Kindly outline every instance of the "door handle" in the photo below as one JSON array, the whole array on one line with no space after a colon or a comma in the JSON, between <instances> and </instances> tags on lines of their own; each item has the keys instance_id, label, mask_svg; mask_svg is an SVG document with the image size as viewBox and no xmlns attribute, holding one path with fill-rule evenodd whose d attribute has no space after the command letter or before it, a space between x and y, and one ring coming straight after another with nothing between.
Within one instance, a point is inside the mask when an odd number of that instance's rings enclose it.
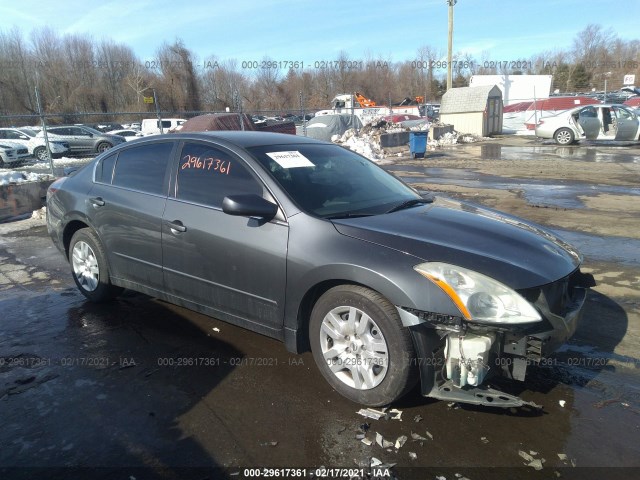
<instances>
[{"instance_id":1,"label":"door handle","mask_svg":"<svg viewBox=\"0 0 640 480\"><path fill-rule=\"evenodd\" d=\"M105 201L100 197L94 197L96 198L92 198L89 200L94 207L100 207L105 205Z\"/></svg>"},{"instance_id":2,"label":"door handle","mask_svg":"<svg viewBox=\"0 0 640 480\"><path fill-rule=\"evenodd\" d=\"M167 222L167 224L174 234L175 233L182 233L187 231L187 227L183 225L181 221L177 220L173 220L175 221L171 221Z\"/></svg>"}]
</instances>

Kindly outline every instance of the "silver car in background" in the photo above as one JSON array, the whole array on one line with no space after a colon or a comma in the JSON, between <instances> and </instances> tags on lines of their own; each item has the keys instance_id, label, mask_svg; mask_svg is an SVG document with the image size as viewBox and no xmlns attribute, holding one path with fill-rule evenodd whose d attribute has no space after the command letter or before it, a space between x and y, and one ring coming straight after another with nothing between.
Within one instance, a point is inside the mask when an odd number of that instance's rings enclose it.
<instances>
[{"instance_id":1,"label":"silver car in background","mask_svg":"<svg viewBox=\"0 0 640 480\"><path fill-rule=\"evenodd\" d=\"M631 109L625 106L608 104L597 104L577 107L555 115L541 118L535 128L535 133L538 138L553 139L560 145L568 145L582 139L595 140L610 140L627 141L640 140L640 122L636 113Z\"/></svg>"},{"instance_id":2,"label":"silver car in background","mask_svg":"<svg viewBox=\"0 0 640 480\"><path fill-rule=\"evenodd\" d=\"M125 138L120 136L103 133L90 127L78 125L64 126L47 127L47 133L50 141L62 141L67 142L70 148L70 153L101 153L115 146L126 142ZM43 138L45 133L39 132L38 137Z\"/></svg>"}]
</instances>

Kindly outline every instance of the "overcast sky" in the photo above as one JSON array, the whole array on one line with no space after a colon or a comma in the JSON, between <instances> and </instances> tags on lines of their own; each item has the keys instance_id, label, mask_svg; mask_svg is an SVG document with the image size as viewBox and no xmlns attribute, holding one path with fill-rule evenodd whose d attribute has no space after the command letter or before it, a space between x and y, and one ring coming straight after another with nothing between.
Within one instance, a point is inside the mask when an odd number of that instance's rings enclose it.
<instances>
[{"instance_id":1,"label":"overcast sky","mask_svg":"<svg viewBox=\"0 0 640 480\"><path fill-rule=\"evenodd\" d=\"M17 25L26 35L34 29L47 26L62 34L89 34L95 39L109 38L129 45L143 61L153 59L156 50L162 43L181 38L200 62L214 54L220 60L235 58L240 61L262 60L266 56L278 61L300 61L311 67L316 61L334 60L342 50L353 60L381 57L392 62L416 59L417 47L429 45L445 53L447 44L447 8L445 0L348 2L333 0L232 0L228 1L196 0L182 2L174 0L109 0L90 2L84 0L22 1L0 0L0 30L6 31ZM618 2L615 7L596 0L515 0L507 1L485 0L459 0L455 8L454 51L472 54L477 60L516 61L549 50L569 48L576 34L592 22L614 30L621 39L639 39L640 0Z\"/></svg>"}]
</instances>

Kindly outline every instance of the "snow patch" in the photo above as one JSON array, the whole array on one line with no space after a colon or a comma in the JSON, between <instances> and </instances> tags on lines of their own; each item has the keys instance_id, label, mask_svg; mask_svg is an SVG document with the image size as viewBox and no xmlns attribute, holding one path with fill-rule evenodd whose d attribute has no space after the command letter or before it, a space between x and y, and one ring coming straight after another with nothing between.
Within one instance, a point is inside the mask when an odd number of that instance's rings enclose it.
<instances>
[{"instance_id":1,"label":"snow patch","mask_svg":"<svg viewBox=\"0 0 640 480\"><path fill-rule=\"evenodd\" d=\"M9 171L7 172L0 173L0 186L3 186L13 184L18 184L30 182L39 182L45 180L53 178L47 174L39 174L31 172Z\"/></svg>"}]
</instances>

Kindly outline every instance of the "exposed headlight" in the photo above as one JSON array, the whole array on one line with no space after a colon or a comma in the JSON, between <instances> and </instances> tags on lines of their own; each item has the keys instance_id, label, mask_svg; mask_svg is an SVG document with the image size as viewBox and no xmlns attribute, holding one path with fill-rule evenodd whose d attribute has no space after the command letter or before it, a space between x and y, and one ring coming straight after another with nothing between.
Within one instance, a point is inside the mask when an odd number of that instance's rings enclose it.
<instances>
[{"instance_id":1,"label":"exposed headlight","mask_svg":"<svg viewBox=\"0 0 640 480\"><path fill-rule=\"evenodd\" d=\"M416 271L434 283L444 291L458 308L465 319L471 321L512 324L535 322L540 321L541 317L534 307L515 291L501 283L491 278L479 273L460 267L438 262L428 262L413 267Z\"/></svg>"}]
</instances>

